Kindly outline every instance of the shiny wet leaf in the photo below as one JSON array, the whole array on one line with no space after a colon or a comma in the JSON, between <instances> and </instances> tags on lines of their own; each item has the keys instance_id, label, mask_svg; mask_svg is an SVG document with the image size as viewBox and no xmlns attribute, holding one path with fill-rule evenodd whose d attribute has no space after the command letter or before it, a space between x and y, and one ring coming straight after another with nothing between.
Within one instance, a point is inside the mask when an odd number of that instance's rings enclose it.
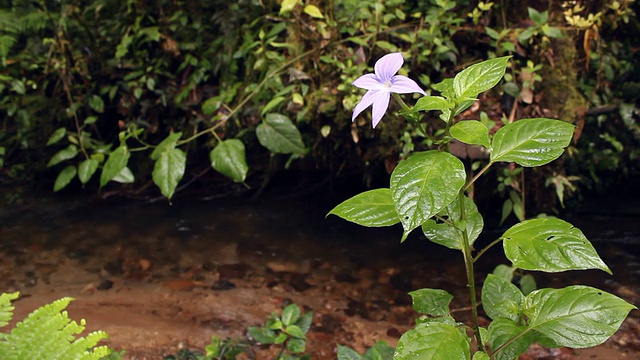
<instances>
[{"instance_id":1,"label":"shiny wet leaf","mask_svg":"<svg viewBox=\"0 0 640 360\"><path fill-rule=\"evenodd\" d=\"M329 212L328 215L333 214L347 220L363 226L372 227L392 226L400 222L392 197L390 189L382 188L384 189L377 189L364 192L344 201Z\"/></svg>"}]
</instances>

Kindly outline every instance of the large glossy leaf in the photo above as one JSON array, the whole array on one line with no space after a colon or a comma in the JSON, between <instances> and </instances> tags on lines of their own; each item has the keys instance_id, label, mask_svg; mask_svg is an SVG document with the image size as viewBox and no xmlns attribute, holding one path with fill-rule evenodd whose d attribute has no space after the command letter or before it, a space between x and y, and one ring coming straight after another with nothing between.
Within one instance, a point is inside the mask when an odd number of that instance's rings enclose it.
<instances>
[{"instance_id":1,"label":"large glossy leaf","mask_svg":"<svg viewBox=\"0 0 640 360\"><path fill-rule=\"evenodd\" d=\"M299 131L289 118L281 114L272 113L267 115L261 124L256 128L256 134L261 145L265 147L274 153L289 154L304 154L305 150L303 141Z\"/></svg>"},{"instance_id":2,"label":"large glossy leaf","mask_svg":"<svg viewBox=\"0 0 640 360\"><path fill-rule=\"evenodd\" d=\"M542 118L534 118L530 119L524 119L505 125L497 131L492 140L492 152L490 158L492 162L514 162L522 166L529 167L544 165L558 158L569 144L571 140L575 126L564 121Z\"/></svg>"},{"instance_id":3,"label":"large glossy leaf","mask_svg":"<svg viewBox=\"0 0 640 360\"><path fill-rule=\"evenodd\" d=\"M557 272L569 270L600 269L611 274L611 270L601 259L589 241L580 230L569 223L556 218L538 218L524 221L513 226L502 235L505 254L510 261L517 267L523 269L550 272Z\"/></svg>"},{"instance_id":4,"label":"large glossy leaf","mask_svg":"<svg viewBox=\"0 0 640 360\"><path fill-rule=\"evenodd\" d=\"M153 182L160 188L162 194L169 199L172 197L179 182L182 178L184 174L186 165L186 156L184 152L177 148L170 148L160 154L155 163L152 175Z\"/></svg>"},{"instance_id":5,"label":"large glossy leaf","mask_svg":"<svg viewBox=\"0 0 640 360\"><path fill-rule=\"evenodd\" d=\"M453 81L453 88L458 99L462 99L475 98L479 94L492 88L501 80L504 75L510 55L503 57L487 60L470 66L456 75Z\"/></svg>"},{"instance_id":6,"label":"large glossy leaf","mask_svg":"<svg viewBox=\"0 0 640 360\"><path fill-rule=\"evenodd\" d=\"M450 133L452 137L464 143L472 145L480 145L489 148L491 147L489 137L489 133L487 127L479 121L475 120L469 120L465 121L462 121L455 124L450 128Z\"/></svg>"},{"instance_id":7,"label":"large glossy leaf","mask_svg":"<svg viewBox=\"0 0 640 360\"><path fill-rule=\"evenodd\" d=\"M360 354L351 348L349 347L338 344L337 355L337 360L361 360L364 358Z\"/></svg>"},{"instance_id":8,"label":"large glossy leaf","mask_svg":"<svg viewBox=\"0 0 640 360\"><path fill-rule=\"evenodd\" d=\"M327 215L334 214L346 220L363 226L374 227L391 226L401 222L395 208L390 189L383 188L381 189L376 189L364 192L344 201L330 211Z\"/></svg>"},{"instance_id":9,"label":"large glossy leaf","mask_svg":"<svg viewBox=\"0 0 640 360\"><path fill-rule=\"evenodd\" d=\"M414 310L419 313L436 317L447 316L450 314L449 305L454 296L444 290L424 288L417 290L408 293L412 299Z\"/></svg>"},{"instance_id":10,"label":"large glossy leaf","mask_svg":"<svg viewBox=\"0 0 640 360\"><path fill-rule=\"evenodd\" d=\"M559 346L565 346L573 348L581 348L595 346L602 343L615 333L629 312L636 307L613 295L598 289L585 286L576 285L560 289L542 289L533 292L526 297L524 313L529 317L529 327L545 335Z\"/></svg>"},{"instance_id":11,"label":"large glossy leaf","mask_svg":"<svg viewBox=\"0 0 640 360\"><path fill-rule=\"evenodd\" d=\"M78 176L82 184L86 184L91 178L97 169L99 165L98 160L91 158L83 161L78 167Z\"/></svg>"},{"instance_id":12,"label":"large glossy leaf","mask_svg":"<svg viewBox=\"0 0 640 360\"><path fill-rule=\"evenodd\" d=\"M512 360L516 359L530 347L535 340L535 333L531 331L527 326L520 325L509 319L500 318L494 320L489 326L489 345L493 351L499 350L492 355L495 360ZM517 336L518 338L503 348L499 347Z\"/></svg>"},{"instance_id":13,"label":"large glossy leaf","mask_svg":"<svg viewBox=\"0 0 640 360\"><path fill-rule=\"evenodd\" d=\"M433 322L419 325L408 331L399 339L394 358L394 360L470 360L470 353L469 338L464 331L453 325Z\"/></svg>"},{"instance_id":14,"label":"large glossy leaf","mask_svg":"<svg viewBox=\"0 0 640 360\"><path fill-rule=\"evenodd\" d=\"M72 165L69 165L62 170L58 175L54 183L54 191L56 192L62 189L67 186L76 175L77 171L76 167Z\"/></svg>"},{"instance_id":15,"label":"large glossy leaf","mask_svg":"<svg viewBox=\"0 0 640 360\"><path fill-rule=\"evenodd\" d=\"M474 353L472 360L490 360L490 359L489 355L485 352L481 351L477 351L479 352Z\"/></svg>"},{"instance_id":16,"label":"large glossy leaf","mask_svg":"<svg viewBox=\"0 0 640 360\"><path fill-rule=\"evenodd\" d=\"M484 282L482 290L482 300L483 308L489 317L494 320L502 318L511 320L515 322L519 321L521 308L524 301L524 296L520 290L512 283L496 275L489 274Z\"/></svg>"},{"instance_id":17,"label":"large glossy leaf","mask_svg":"<svg viewBox=\"0 0 640 360\"><path fill-rule=\"evenodd\" d=\"M248 172L248 166L246 162L245 147L242 141L235 139L228 139L220 142L210 153L211 166L220 173L230 178L235 182L240 183L244 182L245 179Z\"/></svg>"},{"instance_id":18,"label":"large glossy leaf","mask_svg":"<svg viewBox=\"0 0 640 360\"><path fill-rule=\"evenodd\" d=\"M399 216L404 229L403 241L412 230L421 225L457 198L460 189L464 186L466 177L464 166L458 158L448 153L434 150L416 153L398 164L392 173L390 181L392 196L396 210Z\"/></svg>"},{"instance_id":19,"label":"large glossy leaf","mask_svg":"<svg viewBox=\"0 0 640 360\"><path fill-rule=\"evenodd\" d=\"M63 161L74 158L79 152L79 151L76 145L71 144L66 148L59 151L50 159L46 167L50 167L55 165Z\"/></svg>"},{"instance_id":20,"label":"large glossy leaf","mask_svg":"<svg viewBox=\"0 0 640 360\"><path fill-rule=\"evenodd\" d=\"M158 160L161 155L169 151L175 147L177 142L180 138L182 133L177 131L176 133L172 133L165 138L162 142L158 144L150 156L153 161Z\"/></svg>"},{"instance_id":21,"label":"large glossy leaf","mask_svg":"<svg viewBox=\"0 0 640 360\"><path fill-rule=\"evenodd\" d=\"M110 153L108 158L103 168L100 179L100 187L103 187L105 185L117 175L125 168L128 162L130 155L130 153L126 145L122 145L115 149Z\"/></svg>"},{"instance_id":22,"label":"large glossy leaf","mask_svg":"<svg viewBox=\"0 0 640 360\"><path fill-rule=\"evenodd\" d=\"M423 233L431 241L449 248L458 250L462 249L463 237L462 231L460 228L462 224L466 224L466 228L469 244L473 244L482 231L484 223L481 214L479 213L475 204L471 199L465 197L465 221L462 222L459 200L452 201L444 210L439 213L439 215L448 219L452 223L443 222L439 220L431 219L427 220L422 226Z\"/></svg>"}]
</instances>

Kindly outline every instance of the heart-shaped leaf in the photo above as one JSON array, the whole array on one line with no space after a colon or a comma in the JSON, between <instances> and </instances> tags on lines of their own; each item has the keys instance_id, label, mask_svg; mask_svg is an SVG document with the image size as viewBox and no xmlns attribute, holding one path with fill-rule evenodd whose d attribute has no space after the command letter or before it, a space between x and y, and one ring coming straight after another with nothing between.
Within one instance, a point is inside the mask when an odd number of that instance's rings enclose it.
<instances>
[{"instance_id":1,"label":"heart-shaped leaf","mask_svg":"<svg viewBox=\"0 0 640 360\"><path fill-rule=\"evenodd\" d=\"M162 194L170 200L179 182L182 178L184 174L186 165L186 155L182 150L175 148L170 148L160 154L154 165L152 176L153 181L160 189Z\"/></svg>"},{"instance_id":2,"label":"heart-shaped leaf","mask_svg":"<svg viewBox=\"0 0 640 360\"><path fill-rule=\"evenodd\" d=\"M220 142L210 153L211 166L220 173L230 178L235 182L240 183L244 182L245 179L248 172L248 166L246 162L245 147L242 141L235 139L228 139Z\"/></svg>"},{"instance_id":3,"label":"heart-shaped leaf","mask_svg":"<svg viewBox=\"0 0 640 360\"><path fill-rule=\"evenodd\" d=\"M261 124L257 127L256 132L259 143L274 153L287 154L304 154L305 150L301 135L299 131L289 118L281 114L272 113L267 115Z\"/></svg>"},{"instance_id":4,"label":"heart-shaped leaf","mask_svg":"<svg viewBox=\"0 0 640 360\"><path fill-rule=\"evenodd\" d=\"M130 156L130 153L126 145L122 145L115 149L110 153L108 158L103 168L100 179L100 187L103 187L105 185L117 175L126 167Z\"/></svg>"},{"instance_id":5,"label":"heart-shaped leaf","mask_svg":"<svg viewBox=\"0 0 640 360\"><path fill-rule=\"evenodd\" d=\"M420 226L457 198L459 192L465 184L466 174L463 163L457 158L449 153L434 150L416 153L398 164L391 176L390 182L393 201L397 212L404 229L403 241L413 229Z\"/></svg>"},{"instance_id":6,"label":"heart-shaped leaf","mask_svg":"<svg viewBox=\"0 0 640 360\"><path fill-rule=\"evenodd\" d=\"M526 297L524 313L529 317L529 328L545 335L559 346L565 346L573 348L581 348L595 346L601 344L617 331L629 312L636 307L617 297L604 291L586 286L577 285L559 289L542 289L533 292Z\"/></svg>"},{"instance_id":7,"label":"heart-shaped leaf","mask_svg":"<svg viewBox=\"0 0 640 360\"><path fill-rule=\"evenodd\" d=\"M427 360L470 360L470 352L469 337L459 328L453 325L434 322L421 324L403 334L399 340L394 357L395 360L412 360L416 359Z\"/></svg>"},{"instance_id":8,"label":"heart-shaped leaf","mask_svg":"<svg viewBox=\"0 0 640 360\"><path fill-rule=\"evenodd\" d=\"M492 142L493 151L490 158L492 162L514 162L525 167L530 167L544 165L556 159L564 152L564 148L568 146L571 140L575 126L564 121L542 118L533 118L531 119L523 119L506 125L499 129L494 136Z\"/></svg>"},{"instance_id":9,"label":"heart-shaped leaf","mask_svg":"<svg viewBox=\"0 0 640 360\"><path fill-rule=\"evenodd\" d=\"M504 251L507 258L513 262L514 266L522 269L549 272L559 272L569 270L600 269L611 274L611 270L601 259L589 241L580 230L569 223L556 218L537 218L518 223L509 229L502 235Z\"/></svg>"},{"instance_id":10,"label":"heart-shaped leaf","mask_svg":"<svg viewBox=\"0 0 640 360\"><path fill-rule=\"evenodd\" d=\"M392 198L390 189L383 188L367 191L359 194L343 202L330 211L327 215L334 214L346 220L363 226L374 227L391 226L396 224L400 221Z\"/></svg>"}]
</instances>

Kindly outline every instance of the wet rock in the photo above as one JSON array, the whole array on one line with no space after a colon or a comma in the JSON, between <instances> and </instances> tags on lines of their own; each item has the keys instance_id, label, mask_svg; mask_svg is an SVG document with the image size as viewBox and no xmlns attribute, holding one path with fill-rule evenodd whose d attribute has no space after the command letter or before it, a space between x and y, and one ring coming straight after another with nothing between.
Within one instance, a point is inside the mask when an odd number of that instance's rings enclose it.
<instances>
[{"instance_id":1,"label":"wet rock","mask_svg":"<svg viewBox=\"0 0 640 360\"><path fill-rule=\"evenodd\" d=\"M98 290L107 290L112 288L114 283L110 280L106 279L100 282L96 288Z\"/></svg>"},{"instance_id":2,"label":"wet rock","mask_svg":"<svg viewBox=\"0 0 640 360\"><path fill-rule=\"evenodd\" d=\"M286 275L286 280L290 286L294 288L297 292L302 292L312 287L312 285L306 282L307 278L308 277L304 274L293 273Z\"/></svg>"},{"instance_id":3,"label":"wet rock","mask_svg":"<svg viewBox=\"0 0 640 360\"><path fill-rule=\"evenodd\" d=\"M402 332L399 330L393 327L391 328L389 328L386 333L387 335L387 336L398 339L402 336Z\"/></svg>"},{"instance_id":4,"label":"wet rock","mask_svg":"<svg viewBox=\"0 0 640 360\"><path fill-rule=\"evenodd\" d=\"M214 282L212 286L211 287L212 290L228 290L236 288L236 286L233 282L226 280L219 280L215 282Z\"/></svg>"}]
</instances>

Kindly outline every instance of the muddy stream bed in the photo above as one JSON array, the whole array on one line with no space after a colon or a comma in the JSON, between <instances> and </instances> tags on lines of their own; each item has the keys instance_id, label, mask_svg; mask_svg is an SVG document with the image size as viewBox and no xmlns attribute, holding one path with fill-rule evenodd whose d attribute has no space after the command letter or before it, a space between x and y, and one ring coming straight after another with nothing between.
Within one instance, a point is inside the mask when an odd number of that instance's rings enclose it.
<instances>
[{"instance_id":1,"label":"muddy stream bed","mask_svg":"<svg viewBox=\"0 0 640 360\"><path fill-rule=\"evenodd\" d=\"M106 343L115 350L126 350L126 359L159 359L182 348L202 349L214 335L222 338L242 336L247 326L263 324L268 314L293 302L313 313L313 323L308 336L307 351L313 359L335 359L336 344L348 345L361 352L381 339L395 346L401 334L411 327L415 316L407 292L424 287L445 289L456 296L452 304L456 320L469 321L464 269L459 253L439 247L418 236L412 236L403 244L399 243L400 229L366 229L324 214L330 208L327 200L268 201L257 203L241 201L206 201L179 199L170 205L164 201L148 204L137 202L62 202L1 209L0 214L0 292L20 291L22 296L16 303L16 319L22 318L36 308L58 298L70 296L76 299L68 309L73 319L86 319L88 330L105 330L110 336ZM597 270L554 274L536 274L538 285L560 287L579 283L603 288L636 305L640 304L640 216L629 214L623 216L585 214L566 219L582 229L614 272L613 277ZM591 350L545 349L534 346L521 359L640 359L640 313L633 310L620 330L606 343ZM479 281L501 260L499 247L478 262ZM257 359L272 359L273 351L258 348ZM498 236L497 232L488 235L487 242Z\"/></svg>"}]
</instances>

